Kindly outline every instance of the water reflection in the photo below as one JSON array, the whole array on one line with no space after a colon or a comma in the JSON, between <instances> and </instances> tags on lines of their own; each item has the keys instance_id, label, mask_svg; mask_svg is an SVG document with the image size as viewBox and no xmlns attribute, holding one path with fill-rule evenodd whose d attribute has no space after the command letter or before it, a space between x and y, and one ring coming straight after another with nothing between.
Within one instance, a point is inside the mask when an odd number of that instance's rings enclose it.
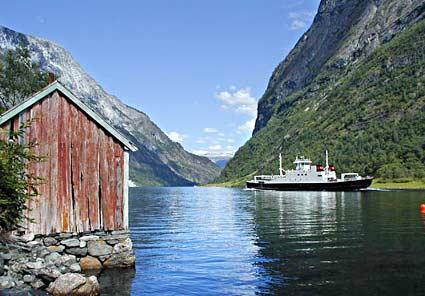
<instances>
[{"instance_id":1,"label":"water reflection","mask_svg":"<svg viewBox=\"0 0 425 296\"><path fill-rule=\"evenodd\" d=\"M243 294L254 294L256 287L258 267L252 264L259 248L255 245L255 233L253 223L253 215L245 210L244 203L228 190L224 196L222 190L210 190L203 188L169 188L156 195L156 189L139 192L140 196L150 195L149 201L143 198L133 200L131 206L131 218L132 232L137 257L144 260L139 263L136 277L141 281L133 284L133 288L150 294L167 295L176 295L176 291L185 294L191 292L180 288L193 286L197 282L197 293L214 293L218 295L241 294L240 285L244 286L246 290ZM155 285L150 285L148 281L154 281ZM144 209L142 214L139 209Z\"/></svg>"},{"instance_id":2,"label":"water reflection","mask_svg":"<svg viewBox=\"0 0 425 296\"><path fill-rule=\"evenodd\" d=\"M135 269L131 268L125 269L119 269L107 270L103 271L99 278L99 283L101 286L101 295L131 295L131 290L132 284L136 274Z\"/></svg>"},{"instance_id":3,"label":"water reflection","mask_svg":"<svg viewBox=\"0 0 425 296\"><path fill-rule=\"evenodd\" d=\"M132 295L283 295L378 295L421 294L424 290L421 284L425 271L422 267L425 262L425 217L419 213L418 206L422 199L421 192L271 192L216 188L144 188L131 191L130 210L130 222L137 259L136 275L113 274L113 278L102 280L110 289L130 282ZM122 296L131 293L128 285L120 290Z\"/></svg>"},{"instance_id":4,"label":"water reflection","mask_svg":"<svg viewBox=\"0 0 425 296\"><path fill-rule=\"evenodd\" d=\"M265 294L321 295L368 295L372 294L399 295L405 290L412 294L419 294L425 290L419 283L425 271L420 266L425 262L424 235L423 229L418 229L418 212L416 207L419 197L418 193L394 193L366 192L344 193L316 192L255 192L256 205L255 214L261 256L271 259L261 265L274 279L271 286L261 292Z\"/></svg>"}]
</instances>

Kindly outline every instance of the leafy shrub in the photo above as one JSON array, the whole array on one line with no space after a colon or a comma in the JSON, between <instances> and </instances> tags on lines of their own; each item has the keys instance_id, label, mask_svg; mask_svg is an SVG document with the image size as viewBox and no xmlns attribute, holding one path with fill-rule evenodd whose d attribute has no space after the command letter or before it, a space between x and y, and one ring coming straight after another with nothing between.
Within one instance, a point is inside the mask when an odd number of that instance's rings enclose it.
<instances>
[{"instance_id":1,"label":"leafy shrub","mask_svg":"<svg viewBox=\"0 0 425 296\"><path fill-rule=\"evenodd\" d=\"M24 132L30 123L21 126L19 131L11 133L10 138L5 137L5 131L0 130L1 134L0 145L0 233L8 232L17 229L22 221L26 220L25 211L27 208L26 204L28 200L37 195L37 186L42 180L29 172L28 166L35 162L43 161L41 157L34 154L33 149L37 143L31 142L20 144L18 138L24 136Z\"/></svg>"}]
</instances>

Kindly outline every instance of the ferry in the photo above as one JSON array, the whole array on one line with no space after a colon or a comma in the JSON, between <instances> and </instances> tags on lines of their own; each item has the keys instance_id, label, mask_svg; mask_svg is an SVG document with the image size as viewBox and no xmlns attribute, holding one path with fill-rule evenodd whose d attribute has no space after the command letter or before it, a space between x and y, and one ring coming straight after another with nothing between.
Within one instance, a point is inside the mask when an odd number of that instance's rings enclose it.
<instances>
[{"instance_id":1,"label":"ferry","mask_svg":"<svg viewBox=\"0 0 425 296\"><path fill-rule=\"evenodd\" d=\"M369 187L372 183L373 177L362 177L357 173L342 173L340 179L337 178L335 166L329 165L328 158L328 151L326 151L326 166L318 164L313 166L311 160L307 158L297 156L294 162L295 166L295 170L284 170L282 167L282 154L279 155L279 175L263 175L255 176L254 179L247 182L246 187L250 189L270 190L287 191L292 190L307 191L355 191Z\"/></svg>"}]
</instances>

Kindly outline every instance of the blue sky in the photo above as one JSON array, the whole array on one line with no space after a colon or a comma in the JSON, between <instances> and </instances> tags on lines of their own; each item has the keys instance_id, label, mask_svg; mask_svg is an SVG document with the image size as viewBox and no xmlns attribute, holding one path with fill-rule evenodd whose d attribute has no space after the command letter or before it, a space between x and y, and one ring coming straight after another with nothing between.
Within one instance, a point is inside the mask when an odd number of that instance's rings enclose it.
<instances>
[{"instance_id":1,"label":"blue sky","mask_svg":"<svg viewBox=\"0 0 425 296\"><path fill-rule=\"evenodd\" d=\"M119 97L122 101L147 113L154 122L174 140L179 142L188 150L199 154L218 155L231 154L249 139L256 112L256 103L263 93L273 70L291 50L301 35L310 25L319 5L320 0L186 0L116 1L94 0L89 1L16 0L3 3L0 15L0 24L21 32L45 38L56 42L68 49L85 70L92 76L109 92Z\"/></svg>"}]
</instances>

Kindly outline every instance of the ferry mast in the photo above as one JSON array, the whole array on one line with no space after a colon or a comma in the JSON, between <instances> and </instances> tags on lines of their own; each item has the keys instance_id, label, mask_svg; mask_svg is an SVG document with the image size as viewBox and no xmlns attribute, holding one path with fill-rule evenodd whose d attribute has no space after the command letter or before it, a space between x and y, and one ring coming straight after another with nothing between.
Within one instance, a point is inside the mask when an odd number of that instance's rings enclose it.
<instances>
[{"instance_id":1,"label":"ferry mast","mask_svg":"<svg viewBox=\"0 0 425 296\"><path fill-rule=\"evenodd\" d=\"M326 168L325 166L326 174L330 173L329 172L329 167L328 154L328 150L326 150Z\"/></svg>"},{"instance_id":2,"label":"ferry mast","mask_svg":"<svg viewBox=\"0 0 425 296\"><path fill-rule=\"evenodd\" d=\"M280 176L283 176L283 170L284 172L282 165L282 155L280 152L279 157L279 170Z\"/></svg>"}]
</instances>

